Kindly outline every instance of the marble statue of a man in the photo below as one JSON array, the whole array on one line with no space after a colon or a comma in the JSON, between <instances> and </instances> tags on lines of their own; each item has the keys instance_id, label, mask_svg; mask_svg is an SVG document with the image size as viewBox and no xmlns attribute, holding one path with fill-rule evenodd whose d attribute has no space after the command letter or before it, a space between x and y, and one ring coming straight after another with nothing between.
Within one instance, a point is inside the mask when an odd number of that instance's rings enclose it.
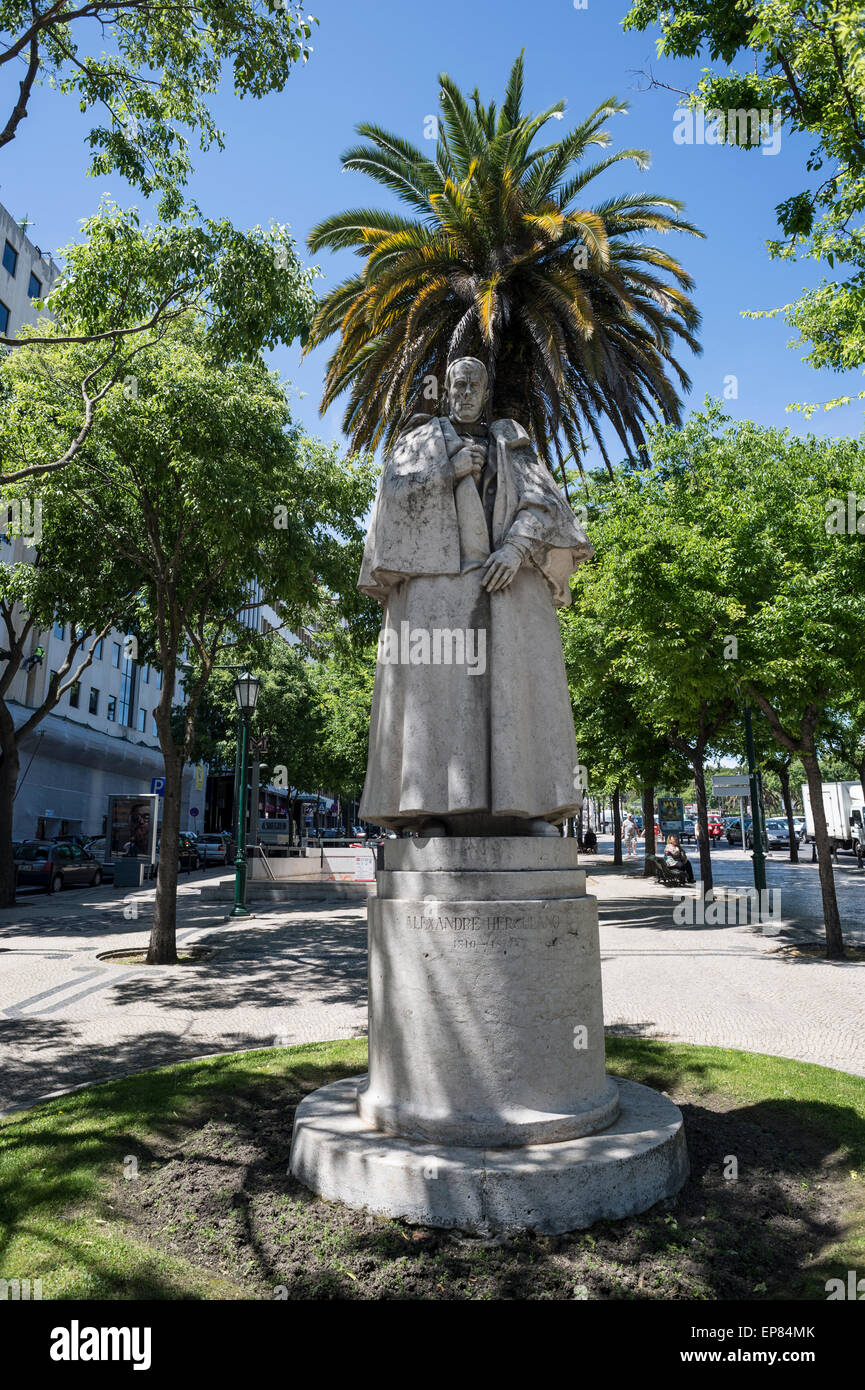
<instances>
[{"instance_id":1,"label":"marble statue of a man","mask_svg":"<svg viewBox=\"0 0 865 1390\"><path fill-rule=\"evenodd\" d=\"M375 824L419 830L423 834L483 835L555 833L552 824L577 810L575 737L555 606L570 603L569 577L593 549L546 467L538 460L526 431L510 418L482 424L488 389L486 368L471 357L454 360L446 373L446 416L413 415L386 460L366 542L359 588L381 602L384 610L371 717L368 769L359 815Z\"/></svg>"}]
</instances>

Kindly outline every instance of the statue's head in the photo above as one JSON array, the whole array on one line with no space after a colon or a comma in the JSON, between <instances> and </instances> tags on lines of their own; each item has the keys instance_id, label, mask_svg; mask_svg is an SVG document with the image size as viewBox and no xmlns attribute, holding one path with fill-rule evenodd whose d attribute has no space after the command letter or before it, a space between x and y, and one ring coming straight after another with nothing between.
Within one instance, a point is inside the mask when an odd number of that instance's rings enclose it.
<instances>
[{"instance_id":1,"label":"statue's head","mask_svg":"<svg viewBox=\"0 0 865 1390\"><path fill-rule=\"evenodd\" d=\"M473 357L462 357L452 362L448 367L445 378L445 394L448 413L455 421L469 424L477 422L482 414L486 403L488 391L488 374L483 362Z\"/></svg>"}]
</instances>

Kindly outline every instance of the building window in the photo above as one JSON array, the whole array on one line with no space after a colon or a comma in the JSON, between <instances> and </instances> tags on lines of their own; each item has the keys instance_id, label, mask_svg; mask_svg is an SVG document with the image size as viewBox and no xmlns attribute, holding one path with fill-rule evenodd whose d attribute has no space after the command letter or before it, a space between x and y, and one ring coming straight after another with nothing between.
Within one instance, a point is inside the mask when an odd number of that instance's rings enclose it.
<instances>
[{"instance_id":1,"label":"building window","mask_svg":"<svg viewBox=\"0 0 865 1390\"><path fill-rule=\"evenodd\" d=\"M10 276L14 277L16 273L18 253L8 240L5 243L2 260L3 266L6 269Z\"/></svg>"},{"instance_id":2,"label":"building window","mask_svg":"<svg viewBox=\"0 0 865 1390\"><path fill-rule=\"evenodd\" d=\"M107 718L109 722L116 722L116 714L117 702L116 697L112 696L108 698L107 711Z\"/></svg>"},{"instance_id":3,"label":"building window","mask_svg":"<svg viewBox=\"0 0 865 1390\"><path fill-rule=\"evenodd\" d=\"M89 713L94 715L98 714L100 692L99 692L98 688L92 687L89 696Z\"/></svg>"},{"instance_id":4,"label":"building window","mask_svg":"<svg viewBox=\"0 0 865 1390\"><path fill-rule=\"evenodd\" d=\"M112 648L112 666L118 670L120 667L120 663L121 649L120 644L115 642Z\"/></svg>"},{"instance_id":5,"label":"building window","mask_svg":"<svg viewBox=\"0 0 865 1390\"><path fill-rule=\"evenodd\" d=\"M157 722L154 714L152 717L152 733L154 737L158 737L158 731Z\"/></svg>"},{"instance_id":6,"label":"building window","mask_svg":"<svg viewBox=\"0 0 865 1390\"><path fill-rule=\"evenodd\" d=\"M162 675L161 671L155 671L155 682L157 690L161 690L162 686Z\"/></svg>"},{"instance_id":7,"label":"building window","mask_svg":"<svg viewBox=\"0 0 865 1390\"><path fill-rule=\"evenodd\" d=\"M7 305L0 300L0 334L6 336L8 331L10 310Z\"/></svg>"},{"instance_id":8,"label":"building window","mask_svg":"<svg viewBox=\"0 0 865 1390\"><path fill-rule=\"evenodd\" d=\"M55 622L53 632L54 630L54 636L60 640L63 640L65 635L65 627L63 623L59 622Z\"/></svg>"},{"instance_id":9,"label":"building window","mask_svg":"<svg viewBox=\"0 0 865 1390\"><path fill-rule=\"evenodd\" d=\"M103 640L105 639L100 638L95 645L93 655L94 659L101 659L103 654Z\"/></svg>"},{"instance_id":10,"label":"building window","mask_svg":"<svg viewBox=\"0 0 865 1390\"><path fill-rule=\"evenodd\" d=\"M126 727L133 727L134 719L136 672L135 662L128 656L123 662L119 710L119 722Z\"/></svg>"},{"instance_id":11,"label":"building window","mask_svg":"<svg viewBox=\"0 0 865 1390\"><path fill-rule=\"evenodd\" d=\"M144 685L149 683L150 668L149 664L145 664L142 668L141 675L141 680Z\"/></svg>"},{"instance_id":12,"label":"building window","mask_svg":"<svg viewBox=\"0 0 865 1390\"><path fill-rule=\"evenodd\" d=\"M31 272L29 279L28 296L32 299L40 299L42 296L42 282Z\"/></svg>"},{"instance_id":13,"label":"building window","mask_svg":"<svg viewBox=\"0 0 865 1390\"><path fill-rule=\"evenodd\" d=\"M76 680L69 689L69 703L72 708L78 708L80 699L80 681Z\"/></svg>"},{"instance_id":14,"label":"building window","mask_svg":"<svg viewBox=\"0 0 865 1390\"><path fill-rule=\"evenodd\" d=\"M143 708L139 708L137 719L137 730L141 732L146 732L146 725L147 711Z\"/></svg>"}]
</instances>

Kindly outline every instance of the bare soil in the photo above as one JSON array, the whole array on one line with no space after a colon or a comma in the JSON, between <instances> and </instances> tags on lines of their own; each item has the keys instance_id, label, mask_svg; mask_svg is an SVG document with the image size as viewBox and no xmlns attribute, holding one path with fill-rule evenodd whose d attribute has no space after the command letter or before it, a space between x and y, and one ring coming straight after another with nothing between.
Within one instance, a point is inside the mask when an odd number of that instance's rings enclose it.
<instances>
[{"instance_id":1,"label":"bare soil","mask_svg":"<svg viewBox=\"0 0 865 1390\"><path fill-rule=\"evenodd\" d=\"M592 1229L555 1237L523 1233L496 1240L408 1225L320 1200L287 1175L294 1110L301 1095L283 1087L250 1095L226 1094L195 1120L154 1141L135 1182L116 1182L110 1201L139 1239L232 1281L241 1299L344 1299L747 1299L825 1298L824 1281L833 1271L822 1253L849 1229L847 1176L837 1154L828 1153L812 1132L791 1132L788 1114L768 1103L742 1108L723 1096L669 1092L684 1112L692 1174L681 1194L635 1218L597 1223Z\"/></svg>"}]
</instances>

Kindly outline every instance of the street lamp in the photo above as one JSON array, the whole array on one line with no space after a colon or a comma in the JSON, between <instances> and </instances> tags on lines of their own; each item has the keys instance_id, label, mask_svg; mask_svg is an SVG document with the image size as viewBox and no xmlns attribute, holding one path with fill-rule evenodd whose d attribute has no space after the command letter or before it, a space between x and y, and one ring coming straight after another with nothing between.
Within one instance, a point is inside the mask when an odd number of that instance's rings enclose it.
<instances>
[{"instance_id":1,"label":"street lamp","mask_svg":"<svg viewBox=\"0 0 865 1390\"><path fill-rule=\"evenodd\" d=\"M259 678L244 671L234 680L234 691L239 711L236 789L236 833L237 849L235 861L235 902L229 917L246 917L251 915L246 906L247 867L246 854L247 766L250 721L256 707L261 685Z\"/></svg>"}]
</instances>

